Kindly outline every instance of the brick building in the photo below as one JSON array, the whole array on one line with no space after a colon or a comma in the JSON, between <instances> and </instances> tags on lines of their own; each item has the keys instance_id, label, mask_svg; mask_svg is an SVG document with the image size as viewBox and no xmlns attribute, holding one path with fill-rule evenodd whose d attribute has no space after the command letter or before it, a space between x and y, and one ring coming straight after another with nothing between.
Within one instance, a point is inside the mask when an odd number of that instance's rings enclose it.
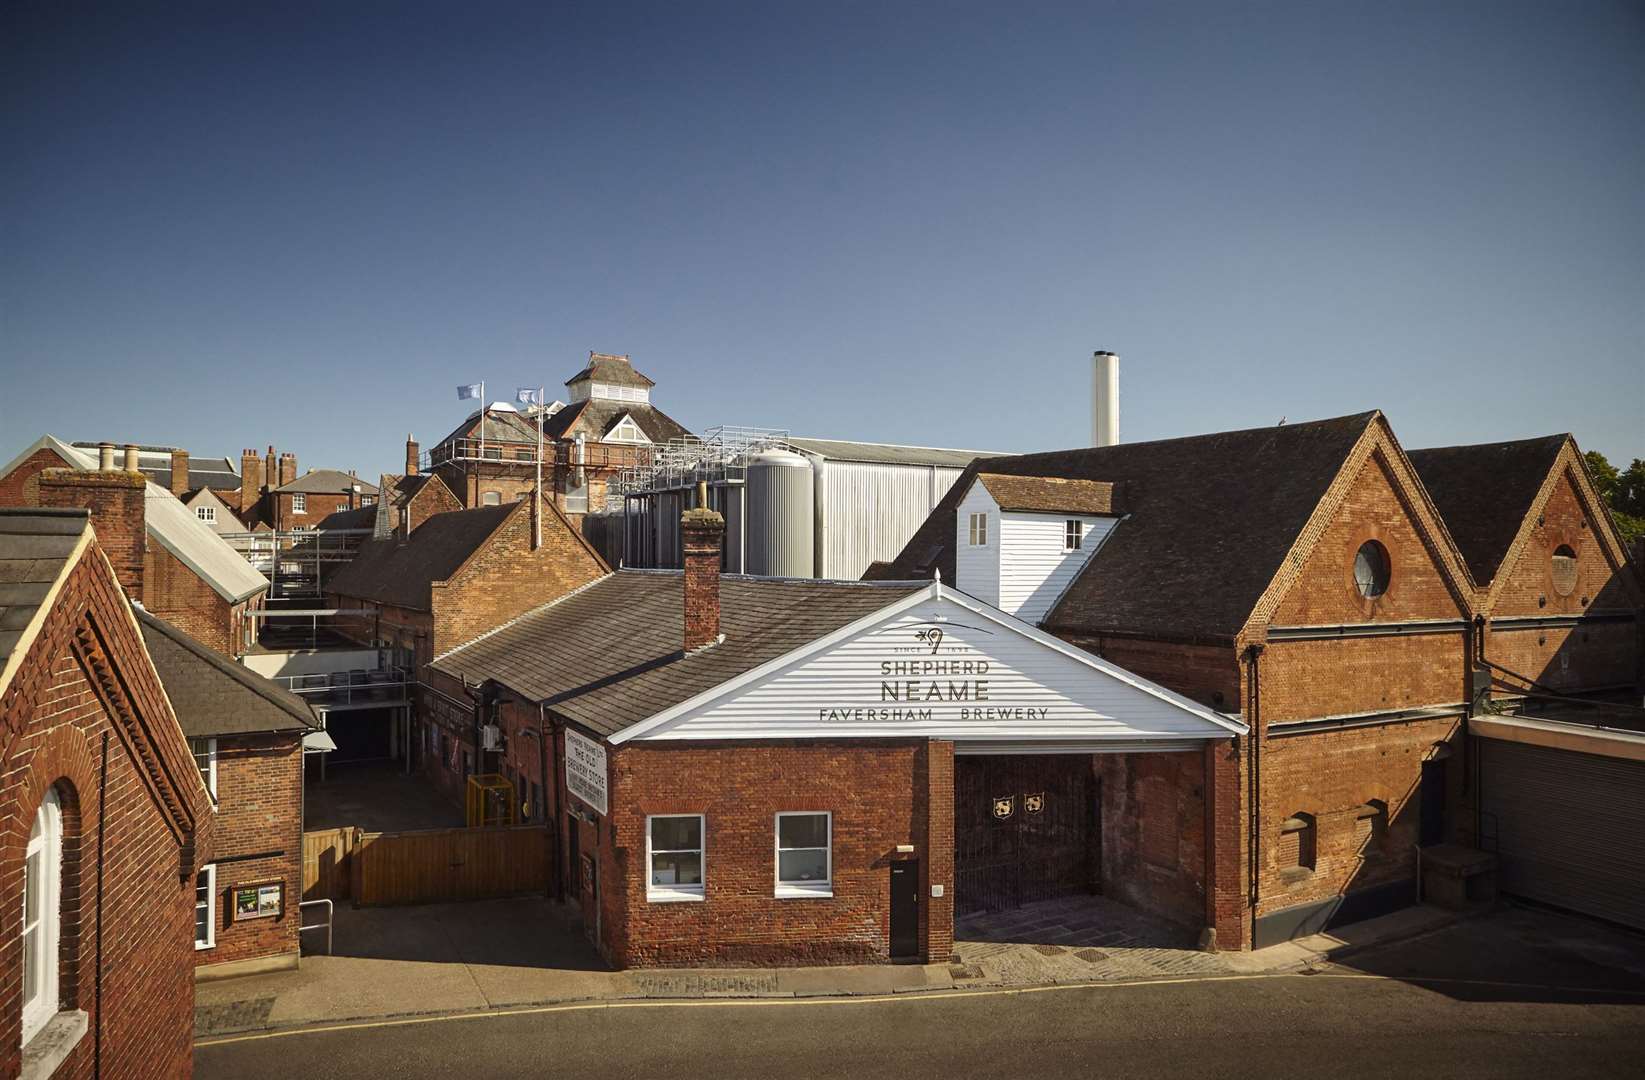
<instances>
[{"instance_id":1,"label":"brick building","mask_svg":"<svg viewBox=\"0 0 1645 1080\"><path fill-rule=\"evenodd\" d=\"M0 907L11 913L13 931L0 940L0 1075L63 1078L188 1076L192 1068L193 956L190 944L199 872L210 851L212 817L209 799L145 647L110 556L99 546L87 511L70 509L0 509Z\"/></svg>"},{"instance_id":2,"label":"brick building","mask_svg":"<svg viewBox=\"0 0 1645 1080\"><path fill-rule=\"evenodd\" d=\"M649 461L654 447L688 435L686 429L651 403L652 380L634 369L629 357L591 352L586 366L565 383L570 401L543 404L543 482L561 508L571 514L607 510L606 493L609 483L621 471ZM494 403L473 414L437 444L429 453L428 469L440 475L465 506L495 505L520 499L535 485L538 434L535 405L526 414L505 403ZM407 472L414 472L417 445L407 438Z\"/></svg>"},{"instance_id":3,"label":"brick building","mask_svg":"<svg viewBox=\"0 0 1645 1080\"><path fill-rule=\"evenodd\" d=\"M169 492L139 472L137 447L126 446L123 456L107 445L94 455L46 435L0 471L0 506L53 506L91 509L104 547L115 560L123 585L146 609L178 625L215 650L237 658L255 641L255 627L247 612L263 605L270 583L204 521Z\"/></svg>"},{"instance_id":4,"label":"brick building","mask_svg":"<svg viewBox=\"0 0 1645 1080\"><path fill-rule=\"evenodd\" d=\"M396 517L392 505L381 515L389 535L366 542L353 560L334 573L324 584L328 607L371 612L346 618L336 629L353 640L392 651L396 665L410 669L421 679L409 748L415 762L441 791L460 801L469 775L481 770L477 729L465 711L452 708L453 700L462 701L460 687L427 672L426 665L437 654L581 586L609 570L571 521L549 500L542 500L540 521L533 515L533 500L426 514L452 496L438 476L413 486ZM334 727L340 745L348 735Z\"/></svg>"},{"instance_id":5,"label":"brick building","mask_svg":"<svg viewBox=\"0 0 1645 1080\"><path fill-rule=\"evenodd\" d=\"M305 739L319 728L310 706L286 689L228 660L165 621L139 609L137 616L148 650L212 800L214 823L212 861L204 866L195 925L194 959L201 976L221 977L297 967L299 959L300 900L302 895L303 757Z\"/></svg>"},{"instance_id":6,"label":"brick building","mask_svg":"<svg viewBox=\"0 0 1645 1080\"><path fill-rule=\"evenodd\" d=\"M1489 651L1543 673L1561 650L1590 686L1637 680L1638 624L1619 616L1637 594L1624 559L1567 437L1546 442L1519 498L1479 493L1437 505L1380 412L1314 423L982 461L973 465L893 563L870 574L898 578L933 575L1035 621L1059 637L1215 708L1241 713L1253 731L1232 754L1202 761L1185 755L1111 756L1095 760L1102 793L1102 890L1143 909L1213 928L1220 946L1258 945L1390 910L1415 896L1416 847L1478 841L1465 728L1479 683L1475 618L1484 615ZM1555 640L1550 628L1497 626L1513 588L1476 584L1477 545L1453 540L1474 530L1505 538L1499 549L1525 550L1540 598L1559 572L1573 591L1567 621L1587 597L1613 597L1614 609L1585 616ZM1587 531L1587 562L1574 574L1559 561L1559 531L1575 546ZM1237 873L1210 873L1211 847L1237 855ZM1527 657L1511 652L1510 634L1542 651Z\"/></svg>"},{"instance_id":7,"label":"brick building","mask_svg":"<svg viewBox=\"0 0 1645 1080\"><path fill-rule=\"evenodd\" d=\"M434 514L463 509L461 504L436 474L381 475L376 501L351 509L337 511L322 519L316 527L321 530L349 530L370 529L376 539L387 539L399 535L408 535Z\"/></svg>"},{"instance_id":8,"label":"brick building","mask_svg":"<svg viewBox=\"0 0 1645 1080\"><path fill-rule=\"evenodd\" d=\"M998 854L977 839L1006 831L1034 857L1035 871L1014 884L1037 899L1087 889L1092 847L1090 754L1150 750L1214 762L1244 728L1239 721L1175 695L940 584L721 577L723 520L700 508L684 514L685 570L618 571L437 658L432 669L451 678L475 719L493 727L505 766L556 826L560 883L604 957L619 966L867 962L911 958L940 963L951 955L956 898L975 894L971 874Z\"/></svg>"}]
</instances>

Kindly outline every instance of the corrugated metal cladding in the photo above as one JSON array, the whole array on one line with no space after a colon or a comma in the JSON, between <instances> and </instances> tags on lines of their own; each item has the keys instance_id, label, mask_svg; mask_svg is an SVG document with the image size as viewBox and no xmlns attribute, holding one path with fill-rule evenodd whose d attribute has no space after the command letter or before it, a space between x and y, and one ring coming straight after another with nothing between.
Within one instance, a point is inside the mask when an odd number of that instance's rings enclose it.
<instances>
[{"instance_id":1,"label":"corrugated metal cladding","mask_svg":"<svg viewBox=\"0 0 1645 1080\"><path fill-rule=\"evenodd\" d=\"M815 495L813 470L805 457L788 451L774 450L757 454L748 465L746 486L747 510L747 571L756 576L813 577Z\"/></svg>"},{"instance_id":2,"label":"corrugated metal cladding","mask_svg":"<svg viewBox=\"0 0 1645 1080\"><path fill-rule=\"evenodd\" d=\"M817 575L824 578L859 579L872 561L893 560L964 470L957 468L917 465L865 463L814 459L817 476Z\"/></svg>"},{"instance_id":3,"label":"corrugated metal cladding","mask_svg":"<svg viewBox=\"0 0 1645 1080\"><path fill-rule=\"evenodd\" d=\"M1482 832L1488 839L1494 826L1499 839L1500 888L1505 892L1639 928L1645 928L1645 763L1565 750L1479 738Z\"/></svg>"}]
</instances>

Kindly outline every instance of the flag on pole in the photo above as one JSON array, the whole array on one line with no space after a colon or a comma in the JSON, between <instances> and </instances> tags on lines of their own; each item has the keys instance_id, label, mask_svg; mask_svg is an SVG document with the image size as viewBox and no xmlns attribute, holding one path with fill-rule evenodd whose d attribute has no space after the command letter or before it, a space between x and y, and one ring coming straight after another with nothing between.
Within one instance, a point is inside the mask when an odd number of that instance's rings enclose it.
<instances>
[{"instance_id":1,"label":"flag on pole","mask_svg":"<svg viewBox=\"0 0 1645 1080\"><path fill-rule=\"evenodd\" d=\"M518 403L531 405L532 404L538 405L542 404L542 390L538 388L518 388L516 398Z\"/></svg>"},{"instance_id":2,"label":"flag on pole","mask_svg":"<svg viewBox=\"0 0 1645 1080\"><path fill-rule=\"evenodd\" d=\"M457 396L459 400L468 399L476 399L481 396L483 383L476 383L474 384L462 385L457 387Z\"/></svg>"}]
</instances>

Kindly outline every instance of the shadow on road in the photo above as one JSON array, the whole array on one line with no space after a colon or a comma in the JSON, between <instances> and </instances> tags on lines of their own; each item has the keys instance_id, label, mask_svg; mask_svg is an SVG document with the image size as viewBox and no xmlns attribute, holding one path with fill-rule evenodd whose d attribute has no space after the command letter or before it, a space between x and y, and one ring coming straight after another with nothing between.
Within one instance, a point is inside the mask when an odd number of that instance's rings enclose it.
<instances>
[{"instance_id":1,"label":"shadow on road","mask_svg":"<svg viewBox=\"0 0 1645 1080\"><path fill-rule=\"evenodd\" d=\"M345 900L336 905L333 956L371 959L554 969L570 971L603 971L610 970L582 933L580 920L564 906L539 898L381 908L351 908Z\"/></svg>"}]
</instances>

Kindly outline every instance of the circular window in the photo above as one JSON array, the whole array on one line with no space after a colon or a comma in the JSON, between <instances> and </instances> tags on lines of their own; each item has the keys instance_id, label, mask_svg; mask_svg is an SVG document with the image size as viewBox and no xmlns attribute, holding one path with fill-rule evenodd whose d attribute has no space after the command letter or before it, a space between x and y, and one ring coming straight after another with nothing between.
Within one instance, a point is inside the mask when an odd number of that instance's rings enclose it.
<instances>
[{"instance_id":1,"label":"circular window","mask_svg":"<svg viewBox=\"0 0 1645 1080\"><path fill-rule=\"evenodd\" d=\"M1552 587L1559 596L1568 596L1574 591L1578 578L1576 553L1570 546L1562 544L1555 549L1551 560Z\"/></svg>"},{"instance_id":2,"label":"circular window","mask_svg":"<svg viewBox=\"0 0 1645 1080\"><path fill-rule=\"evenodd\" d=\"M1359 548L1354 561L1354 580L1356 588L1361 596L1371 598L1381 596L1388 588L1390 577L1390 563L1387 550L1376 540L1367 540Z\"/></svg>"}]
</instances>

